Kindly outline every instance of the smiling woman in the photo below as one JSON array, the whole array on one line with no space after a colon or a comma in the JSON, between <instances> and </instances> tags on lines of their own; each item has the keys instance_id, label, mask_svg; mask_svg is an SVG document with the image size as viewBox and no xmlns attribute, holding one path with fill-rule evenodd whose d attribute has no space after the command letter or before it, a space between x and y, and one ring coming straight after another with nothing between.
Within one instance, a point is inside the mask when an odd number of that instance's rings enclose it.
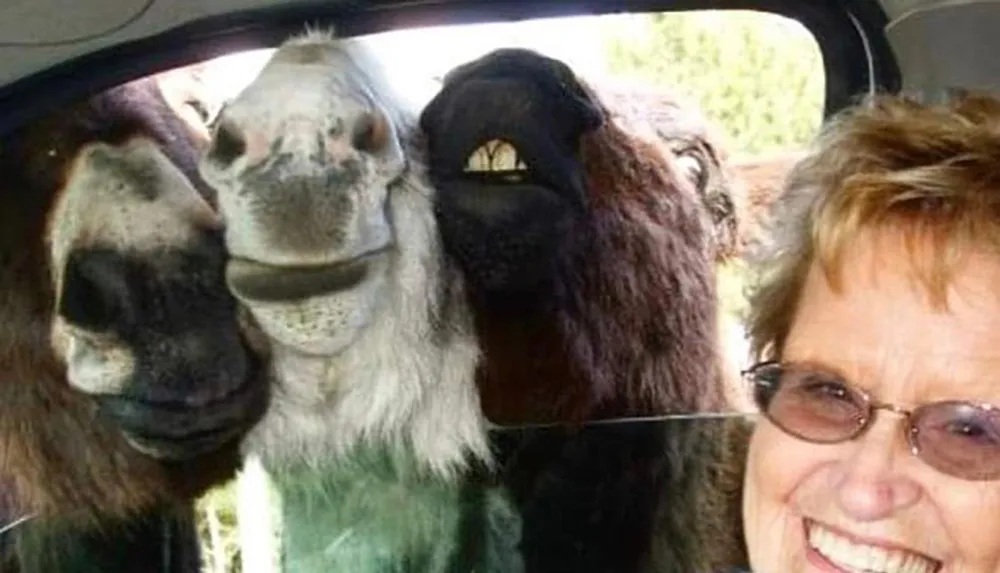
<instances>
[{"instance_id":1,"label":"smiling woman","mask_svg":"<svg viewBox=\"0 0 1000 573\"><path fill-rule=\"evenodd\" d=\"M751 321L754 349L763 362L749 370L756 401L766 416L751 440L745 486L744 514L751 563L757 572L870 571L889 573L996 573L1000 568L1000 391L995 376L1000 354L1000 303L995 292L1000 272L1000 101L979 95L957 95L949 103L929 107L900 98L876 98L832 121L813 151L793 171L775 216L773 243L761 259L763 278L753 297Z\"/></svg>"}]
</instances>

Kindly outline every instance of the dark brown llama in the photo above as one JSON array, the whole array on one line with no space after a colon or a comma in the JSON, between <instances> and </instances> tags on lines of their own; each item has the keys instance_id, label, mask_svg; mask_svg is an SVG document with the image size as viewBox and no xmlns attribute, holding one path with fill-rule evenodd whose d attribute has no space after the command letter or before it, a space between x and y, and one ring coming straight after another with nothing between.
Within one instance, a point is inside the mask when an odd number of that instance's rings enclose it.
<instances>
[{"instance_id":1,"label":"dark brown llama","mask_svg":"<svg viewBox=\"0 0 1000 573\"><path fill-rule=\"evenodd\" d=\"M483 407L491 421L510 428L498 433L497 446L506 464L500 478L517 500L523 523L522 550L528 572L710 571L710 567L743 563L737 481L743 459L730 457L741 441L727 423L690 421L581 424L598 420L727 411L720 375L711 230L700 198L670 154L614 121L595 93L563 63L526 50L505 48L454 69L422 114L421 125L427 137L431 172L437 187L436 212L445 249L464 272L483 354L477 378ZM524 427L539 424L568 424L555 430Z\"/></svg>"}]
</instances>

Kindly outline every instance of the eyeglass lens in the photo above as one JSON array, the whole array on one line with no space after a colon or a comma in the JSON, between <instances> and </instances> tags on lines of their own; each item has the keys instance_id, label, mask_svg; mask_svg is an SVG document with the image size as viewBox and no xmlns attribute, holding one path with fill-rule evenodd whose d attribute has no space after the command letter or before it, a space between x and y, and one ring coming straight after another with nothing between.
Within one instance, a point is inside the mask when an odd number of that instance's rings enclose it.
<instances>
[{"instance_id":1,"label":"eyeglass lens","mask_svg":"<svg viewBox=\"0 0 1000 573\"><path fill-rule=\"evenodd\" d=\"M855 438L865 429L874 413L870 400L863 392L844 381L839 375L814 368L771 363L759 365L752 373L754 384L754 398L761 411L782 430L798 438L815 443L836 443ZM909 417L907 429L909 439L918 456L937 470L963 479L987 480L1000 478L1000 411L959 400L927 404L916 409Z\"/></svg>"}]
</instances>

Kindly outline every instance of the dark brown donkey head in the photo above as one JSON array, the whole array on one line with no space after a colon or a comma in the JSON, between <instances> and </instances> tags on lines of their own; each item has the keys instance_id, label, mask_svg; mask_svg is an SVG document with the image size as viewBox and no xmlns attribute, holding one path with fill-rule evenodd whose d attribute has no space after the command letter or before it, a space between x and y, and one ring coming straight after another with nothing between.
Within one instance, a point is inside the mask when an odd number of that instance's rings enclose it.
<instances>
[{"instance_id":1,"label":"dark brown donkey head","mask_svg":"<svg viewBox=\"0 0 1000 573\"><path fill-rule=\"evenodd\" d=\"M239 325L236 303L225 287L226 252L212 194L199 178L195 164L205 142L169 108L153 80L143 80L113 89L54 112L8 136L0 151L0 308L0 472L13 476L15 494L24 505L44 514L65 514L93 518L129 515L172 500L189 500L209 486L231 477L238 464L238 441L266 408L267 386L257 379L263 372Z\"/></svg>"},{"instance_id":2,"label":"dark brown donkey head","mask_svg":"<svg viewBox=\"0 0 1000 573\"><path fill-rule=\"evenodd\" d=\"M723 401L718 379L714 274L708 225L699 197L677 163L653 143L633 137L609 118L609 111L564 63L526 50L504 48L455 69L446 76L442 90L424 110L420 123L428 139L430 170L437 187L436 212L445 249L466 274L484 356L477 379L487 417L498 423L565 421L697 411L721 407Z\"/></svg>"}]
</instances>

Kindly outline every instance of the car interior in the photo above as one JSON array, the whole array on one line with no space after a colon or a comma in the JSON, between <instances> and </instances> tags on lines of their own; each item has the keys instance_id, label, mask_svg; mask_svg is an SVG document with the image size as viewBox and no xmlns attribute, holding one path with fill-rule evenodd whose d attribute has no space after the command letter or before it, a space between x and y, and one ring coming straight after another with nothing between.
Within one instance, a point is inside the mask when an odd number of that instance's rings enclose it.
<instances>
[{"instance_id":1,"label":"car interior","mask_svg":"<svg viewBox=\"0 0 1000 573\"><path fill-rule=\"evenodd\" d=\"M394 572L726 572L747 568L740 535L739 459L756 412L740 374L750 361L743 324L746 250L751 248L788 169L826 120L868 94L905 92L930 102L961 89L1000 91L1000 62L989 47L1000 24L1000 1L968 0L7 0L0 4L0 170L0 280L0 573L157 572L161 573ZM284 150L288 164L315 124L310 82L323 82L307 52L300 56L301 90L274 86L283 105L256 103L284 73L272 57L288 39L358 39L379 58L380 72L417 111L410 123L368 118L349 141L375 149L379 161L396 152L392 134L412 128L416 143L402 139L401 155L419 146L437 199L432 212L441 238L426 239L463 277L454 293L447 273L423 296L468 297L468 303L443 303L411 339L401 310L383 335L392 352L371 350L343 373L363 381L410 346L449 347L470 331L481 347L467 370L482 409L489 463L471 463L453 483L436 485L373 454L329 479L320 495L284 474L285 453L322 467L319 444L291 441L292 420L253 430L260 417L280 416L297 378L221 406L211 400L244 392L234 379L280 355L246 333L242 306L223 329L208 322L244 303L270 335L272 309L324 281L362 281L380 262L347 277L323 278L289 252L309 242L315 221L333 226L342 217L327 199L278 193L262 198L236 184L271 172L244 167L253 155ZM81 339L99 349L123 340L146 373L140 401L165 401L163 410L115 400L117 367L77 360ZM261 251L259 221L284 201L292 219L275 260L292 261L285 276L268 287L253 264L223 268L226 259ZM99 150L81 151L89 138L140 157L144 124L173 165L166 176L144 163L120 183L100 185ZM630 183L669 206L670 238L657 242L614 201ZM196 172L219 188L232 184L237 192L195 199L164 199L155 188L132 200L115 190ZM629 181L597 170L643 171L593 159L613 156L610 132L628 140L632 154L656 153L648 178ZM240 253L216 253L217 209L249 213ZM459 397L428 407L449 431L465 424ZM72 337L92 326L112 338L83 333L60 352L39 341L65 326ZM455 510L446 535L422 521L435 503ZM430 403L431 390L402 385L386 399ZM699 252L682 272L660 261L663 250ZM361 298L323 319L365 322ZM693 365L710 361L698 348L714 344L725 359L718 372ZM4 441L20 432L59 445L43 450ZM152 77L159 100L118 88ZM338 204L362 225L386 215L361 213L362 202ZM219 379L218 384L187 384L171 368ZM269 139L274 122L288 120L302 132ZM323 387L308 395L324 405L336 400L337 390ZM218 428L250 410L257 416L236 430ZM15 460L29 460L35 481L15 475ZM167 227L182 212L205 228ZM662 390L629 387L629 378L662 382ZM308 195L317 183L305 177L287 185ZM419 359L400 358L403 374L424 369ZM389 495L363 488L380 480L393 481ZM296 319L282 316L274 321L294 338ZM392 417L360 407L339 415ZM226 240L245 230L227 217ZM151 420L170 435L169 440L151 436ZM402 246L409 240L405 228L389 231ZM601 223L574 227L579 212ZM174 344L182 326L197 334ZM683 328L711 315L697 333ZM327 312L309 305L294 317ZM350 89L332 79L327 94ZM689 207L702 223L679 219ZM417 267L439 269L427 254ZM391 434L364 430L366 441ZM460 371L445 364L434 377ZM310 508L333 504L328 516Z\"/></svg>"}]
</instances>

